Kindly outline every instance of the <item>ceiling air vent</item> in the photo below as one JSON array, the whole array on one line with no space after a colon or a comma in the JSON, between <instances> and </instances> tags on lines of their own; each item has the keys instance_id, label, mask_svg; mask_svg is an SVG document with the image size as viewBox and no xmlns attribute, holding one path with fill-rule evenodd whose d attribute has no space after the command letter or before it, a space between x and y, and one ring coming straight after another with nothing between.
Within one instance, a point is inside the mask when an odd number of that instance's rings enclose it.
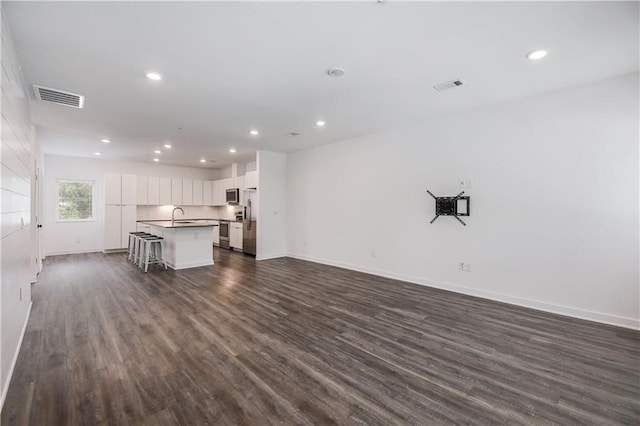
<instances>
[{"instance_id":1,"label":"ceiling air vent","mask_svg":"<svg viewBox=\"0 0 640 426\"><path fill-rule=\"evenodd\" d=\"M56 89L49 88L37 85L33 85L35 95L37 100L40 100L77 108L83 108L84 104L84 96Z\"/></svg>"},{"instance_id":2,"label":"ceiling air vent","mask_svg":"<svg viewBox=\"0 0 640 426\"><path fill-rule=\"evenodd\" d=\"M434 86L433 86L436 91L441 92L460 86L464 85L466 83L461 79L457 79L455 80L449 81L438 84Z\"/></svg>"}]
</instances>

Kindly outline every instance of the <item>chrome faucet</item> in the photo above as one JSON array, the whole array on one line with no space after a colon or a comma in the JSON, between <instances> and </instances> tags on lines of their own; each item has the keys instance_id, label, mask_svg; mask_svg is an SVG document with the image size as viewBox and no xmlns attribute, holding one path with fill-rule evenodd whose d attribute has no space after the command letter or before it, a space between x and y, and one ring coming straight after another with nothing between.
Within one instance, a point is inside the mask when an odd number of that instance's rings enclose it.
<instances>
[{"instance_id":1,"label":"chrome faucet","mask_svg":"<svg viewBox=\"0 0 640 426\"><path fill-rule=\"evenodd\" d=\"M175 220L174 215L176 210L180 210L184 216L184 214L185 214L183 209L180 207L176 207L172 210L171 221L172 225L174 224Z\"/></svg>"}]
</instances>

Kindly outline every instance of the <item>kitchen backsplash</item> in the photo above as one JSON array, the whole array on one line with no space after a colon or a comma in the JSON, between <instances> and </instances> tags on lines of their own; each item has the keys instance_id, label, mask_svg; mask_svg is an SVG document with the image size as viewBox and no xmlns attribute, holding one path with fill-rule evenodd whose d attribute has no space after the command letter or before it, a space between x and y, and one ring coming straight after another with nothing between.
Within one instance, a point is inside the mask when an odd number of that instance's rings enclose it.
<instances>
[{"instance_id":1,"label":"kitchen backsplash","mask_svg":"<svg viewBox=\"0 0 640 426\"><path fill-rule=\"evenodd\" d=\"M242 211L242 206L181 206L185 211L184 217L180 211L176 211L175 218L206 219L216 219L235 220L235 211ZM137 206L137 220L170 220L172 211L174 206Z\"/></svg>"}]
</instances>

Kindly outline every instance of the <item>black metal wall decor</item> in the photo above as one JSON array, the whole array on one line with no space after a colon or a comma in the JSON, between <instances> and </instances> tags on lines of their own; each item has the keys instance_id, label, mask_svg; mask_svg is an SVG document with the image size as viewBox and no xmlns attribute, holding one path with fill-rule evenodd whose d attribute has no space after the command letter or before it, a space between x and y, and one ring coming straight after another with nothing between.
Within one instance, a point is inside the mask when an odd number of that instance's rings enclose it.
<instances>
[{"instance_id":1,"label":"black metal wall decor","mask_svg":"<svg viewBox=\"0 0 640 426\"><path fill-rule=\"evenodd\" d=\"M427 189L427 193L435 199L436 209L436 216L429 222L432 223L440 216L452 216L465 226L467 225L458 216L469 216L470 210L470 196L463 196L464 190L455 196L447 197L437 197ZM458 211L458 200L462 200L466 202L466 211Z\"/></svg>"}]
</instances>

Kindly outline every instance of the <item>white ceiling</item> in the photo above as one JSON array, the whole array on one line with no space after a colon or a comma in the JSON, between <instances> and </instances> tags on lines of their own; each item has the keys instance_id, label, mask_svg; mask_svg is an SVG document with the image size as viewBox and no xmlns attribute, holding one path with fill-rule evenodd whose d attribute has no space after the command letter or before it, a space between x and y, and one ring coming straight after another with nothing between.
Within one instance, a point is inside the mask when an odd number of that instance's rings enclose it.
<instances>
[{"instance_id":1,"label":"white ceiling","mask_svg":"<svg viewBox=\"0 0 640 426\"><path fill-rule=\"evenodd\" d=\"M220 168L236 161L251 161L258 149L289 152L415 122L441 114L445 114L563 88L638 70L638 2L463 2L388 2L384 5L376 2L133 2L2 2L27 82L86 95L85 108L81 110L32 100L32 117L45 153L91 157L98 150L106 157L150 162L153 151L169 140L175 147L160 156L163 164L198 166L200 157L216 161L205 166ZM469 84L440 94L431 86L455 78L462 78ZM549 50L549 55L538 63L527 60L525 54L540 47ZM339 80L325 74L330 67L343 67L347 73ZM160 83L148 80L144 74L152 69L165 77ZM324 129L314 126L319 118L328 122ZM261 132L256 138L248 134L253 127ZM108 146L99 140L106 137L113 141ZM236 155L228 152L230 147L238 148ZM301 136L286 136L294 130Z\"/></svg>"}]
</instances>

